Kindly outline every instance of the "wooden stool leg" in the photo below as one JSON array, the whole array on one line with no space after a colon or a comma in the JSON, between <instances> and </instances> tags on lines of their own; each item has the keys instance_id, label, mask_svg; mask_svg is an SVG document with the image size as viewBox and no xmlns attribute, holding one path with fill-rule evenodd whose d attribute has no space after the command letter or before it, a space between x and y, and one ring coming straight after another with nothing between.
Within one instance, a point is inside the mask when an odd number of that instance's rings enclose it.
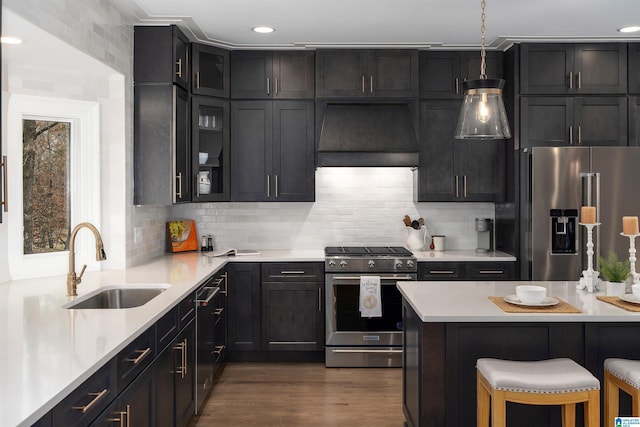
<instances>
[{"instance_id":1,"label":"wooden stool leg","mask_svg":"<svg viewBox=\"0 0 640 427\"><path fill-rule=\"evenodd\" d=\"M636 389L632 394L632 416L636 417L640 416L640 390Z\"/></svg>"},{"instance_id":2,"label":"wooden stool leg","mask_svg":"<svg viewBox=\"0 0 640 427\"><path fill-rule=\"evenodd\" d=\"M584 403L585 409L585 427L600 427L600 390L592 390L588 392L588 400ZM610 425L610 421L605 420L605 426Z\"/></svg>"},{"instance_id":3,"label":"wooden stool leg","mask_svg":"<svg viewBox=\"0 0 640 427\"><path fill-rule=\"evenodd\" d=\"M607 371L605 371L604 376L604 420L605 424L609 423L614 419L612 418L619 414L619 388L612 379L612 375Z\"/></svg>"},{"instance_id":4,"label":"wooden stool leg","mask_svg":"<svg viewBox=\"0 0 640 427\"><path fill-rule=\"evenodd\" d=\"M562 420L562 427L575 427L576 411L576 404L566 404L561 406Z\"/></svg>"},{"instance_id":5,"label":"wooden stool leg","mask_svg":"<svg viewBox=\"0 0 640 427\"><path fill-rule=\"evenodd\" d=\"M491 421L492 419L491 427L506 427L506 399L505 392L500 390L492 390L491 409Z\"/></svg>"},{"instance_id":6,"label":"wooden stool leg","mask_svg":"<svg viewBox=\"0 0 640 427\"><path fill-rule=\"evenodd\" d=\"M481 375L478 371L477 376L477 427L489 427L490 407L490 394L481 379Z\"/></svg>"}]
</instances>

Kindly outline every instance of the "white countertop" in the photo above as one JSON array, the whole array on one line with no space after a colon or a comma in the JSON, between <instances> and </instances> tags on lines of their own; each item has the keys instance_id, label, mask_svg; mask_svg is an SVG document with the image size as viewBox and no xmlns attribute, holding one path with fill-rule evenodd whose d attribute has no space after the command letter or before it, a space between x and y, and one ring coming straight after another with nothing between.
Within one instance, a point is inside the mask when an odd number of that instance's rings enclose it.
<instances>
[{"instance_id":1,"label":"white countertop","mask_svg":"<svg viewBox=\"0 0 640 427\"><path fill-rule=\"evenodd\" d=\"M144 265L124 270L86 273L78 287L78 297L66 297L66 276L11 281L0 285L0 364L3 368L0 372L0 418L6 426L30 425L47 412L186 296L197 288L209 276L229 261L240 262L324 262L324 249L306 251L296 250L263 251L258 255L212 258L194 252L162 256ZM168 289L145 305L136 308L113 310L68 310L62 306L105 285L156 283L169 285ZM473 251L447 251L438 253L420 252L416 254L419 261L515 260L492 254L477 254Z\"/></svg>"},{"instance_id":2,"label":"white countertop","mask_svg":"<svg viewBox=\"0 0 640 427\"><path fill-rule=\"evenodd\" d=\"M550 282L518 282L514 281L496 282L469 281L465 282L429 282L399 282L398 287L403 295L423 322L540 322L615 322L640 321L640 312L631 312L597 299L598 295L606 295L606 292L589 293L584 290L576 290L576 281ZM548 296L559 298L579 309L583 313L506 313L487 298L491 296L506 296L515 294L515 286L523 283L540 285L546 287Z\"/></svg>"},{"instance_id":3,"label":"white countertop","mask_svg":"<svg viewBox=\"0 0 640 427\"><path fill-rule=\"evenodd\" d=\"M414 254L419 262L458 262L503 261L513 262L516 261L516 257L499 251L482 253L474 250L448 250L444 251L413 251Z\"/></svg>"}]
</instances>

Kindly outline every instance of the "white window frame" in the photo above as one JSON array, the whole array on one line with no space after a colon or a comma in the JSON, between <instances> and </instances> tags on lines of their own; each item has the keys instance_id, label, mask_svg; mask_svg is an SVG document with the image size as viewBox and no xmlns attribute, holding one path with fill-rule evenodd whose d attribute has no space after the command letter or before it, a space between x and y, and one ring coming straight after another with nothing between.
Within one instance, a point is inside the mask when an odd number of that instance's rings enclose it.
<instances>
[{"instance_id":1,"label":"white window frame","mask_svg":"<svg viewBox=\"0 0 640 427\"><path fill-rule=\"evenodd\" d=\"M69 185L71 229L80 222L88 221L100 229L100 114L99 103L91 102L13 94L9 100L7 115L7 154L10 159L8 172L10 177L9 184L9 193L14 195L7 219L9 239L8 245L10 274L13 280L65 274L68 270L69 251L33 254L24 254L23 217L23 120L30 119L71 122ZM77 235L76 246L76 271L80 271L82 264L88 265L87 271L100 269L100 264L95 259L95 245L91 233L82 231Z\"/></svg>"}]
</instances>

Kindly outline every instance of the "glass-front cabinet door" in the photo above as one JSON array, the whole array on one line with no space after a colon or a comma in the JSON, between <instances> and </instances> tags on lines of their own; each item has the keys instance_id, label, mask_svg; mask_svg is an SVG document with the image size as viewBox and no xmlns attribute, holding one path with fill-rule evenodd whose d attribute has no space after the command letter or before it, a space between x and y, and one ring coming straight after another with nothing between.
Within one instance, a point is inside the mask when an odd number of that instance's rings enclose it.
<instances>
[{"instance_id":1,"label":"glass-front cabinet door","mask_svg":"<svg viewBox=\"0 0 640 427\"><path fill-rule=\"evenodd\" d=\"M214 96L228 98L230 93L229 62L229 51L215 47L198 43L192 43L192 93L199 95Z\"/></svg>"},{"instance_id":2,"label":"glass-front cabinet door","mask_svg":"<svg viewBox=\"0 0 640 427\"><path fill-rule=\"evenodd\" d=\"M192 201L196 202L217 201L228 201L230 192L229 177L229 153L230 149L229 132L229 103L225 100L202 96L192 96L192 182L194 186L192 193Z\"/></svg>"}]
</instances>

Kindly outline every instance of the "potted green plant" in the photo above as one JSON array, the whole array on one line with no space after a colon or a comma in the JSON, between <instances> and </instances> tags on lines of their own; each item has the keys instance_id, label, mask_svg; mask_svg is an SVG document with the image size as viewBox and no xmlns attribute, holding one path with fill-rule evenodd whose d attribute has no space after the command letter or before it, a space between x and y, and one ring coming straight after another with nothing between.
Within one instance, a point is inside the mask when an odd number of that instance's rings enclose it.
<instances>
[{"instance_id":1,"label":"potted green plant","mask_svg":"<svg viewBox=\"0 0 640 427\"><path fill-rule=\"evenodd\" d=\"M601 278L609 283L606 286L607 295L620 295L625 293L625 282L630 275L630 264L629 260L620 261L614 251L610 251L607 258L599 257L600 271Z\"/></svg>"}]
</instances>

